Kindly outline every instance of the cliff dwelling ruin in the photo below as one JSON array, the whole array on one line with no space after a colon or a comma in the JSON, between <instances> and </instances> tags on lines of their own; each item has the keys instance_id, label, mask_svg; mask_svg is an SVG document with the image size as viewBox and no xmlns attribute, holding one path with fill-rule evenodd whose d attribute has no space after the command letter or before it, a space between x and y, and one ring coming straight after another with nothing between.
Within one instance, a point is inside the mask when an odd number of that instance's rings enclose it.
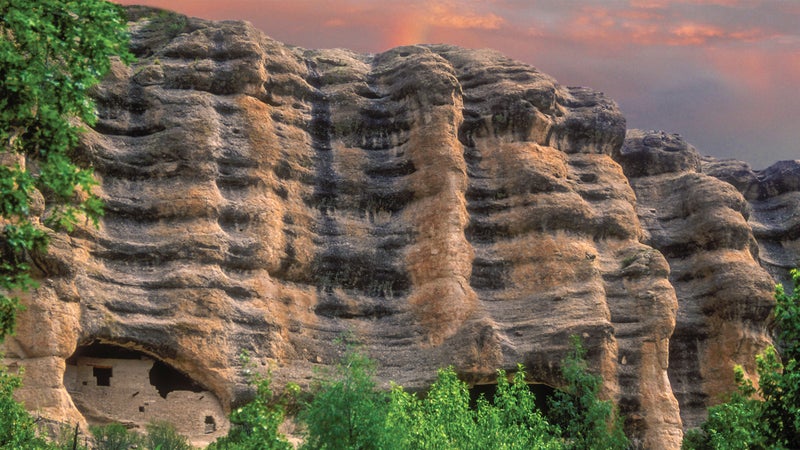
<instances>
[{"instance_id":1,"label":"cliff dwelling ruin","mask_svg":"<svg viewBox=\"0 0 800 450\"><path fill-rule=\"evenodd\" d=\"M95 341L79 348L67 361L64 377L64 385L72 398L75 405L90 425L101 425L113 422L119 422L133 428L144 429L149 422L166 421L171 423L195 445L206 445L221 436L226 435L229 427L227 417L217 397L189 377L164 362L138 351Z\"/></svg>"}]
</instances>

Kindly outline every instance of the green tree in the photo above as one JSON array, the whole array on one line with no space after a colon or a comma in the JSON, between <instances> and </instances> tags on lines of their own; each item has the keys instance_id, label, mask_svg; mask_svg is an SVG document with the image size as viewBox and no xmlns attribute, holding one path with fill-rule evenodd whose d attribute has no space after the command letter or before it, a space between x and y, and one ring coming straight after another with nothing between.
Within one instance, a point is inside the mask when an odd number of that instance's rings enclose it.
<instances>
[{"instance_id":1,"label":"green tree","mask_svg":"<svg viewBox=\"0 0 800 450\"><path fill-rule=\"evenodd\" d=\"M519 364L510 383L504 371L498 371L497 388L492 405L484 401L478 403L477 414L478 426L481 432L492 439L487 444L495 443L500 445L492 448L519 449L559 449L564 447L559 438L560 432L558 428L550 424L538 409L535 403L536 399L525 380L525 373L523 365Z\"/></svg>"},{"instance_id":2,"label":"green tree","mask_svg":"<svg viewBox=\"0 0 800 450\"><path fill-rule=\"evenodd\" d=\"M510 383L504 371L498 371L497 389L492 402L482 396L478 400L475 408L471 410L468 387L451 368L440 370L436 381L422 399L395 386L391 394L391 400L386 422L385 442L380 448L393 449L547 449L553 450L563 448L557 428L549 424L536 407L534 395L526 385L524 368L518 365L518 369Z\"/></svg>"},{"instance_id":3,"label":"green tree","mask_svg":"<svg viewBox=\"0 0 800 450\"><path fill-rule=\"evenodd\" d=\"M467 384L458 379L453 367L438 370L437 378L423 399L404 391L399 387L395 387L391 395L391 403L386 421L389 431L385 437L386 448L407 449L446 449L471 448L478 433L474 412L470 410L469 403L470 399Z\"/></svg>"},{"instance_id":4,"label":"green tree","mask_svg":"<svg viewBox=\"0 0 800 450\"><path fill-rule=\"evenodd\" d=\"M609 449L626 449L630 443L624 433L622 417L618 414L612 402L601 400L599 395L602 384L602 378L589 372L586 360L586 352L579 337L571 336L572 350L562 363L562 374L567 384L549 399L549 416L553 422L561 427L568 448L580 450Z\"/></svg>"},{"instance_id":5,"label":"green tree","mask_svg":"<svg viewBox=\"0 0 800 450\"><path fill-rule=\"evenodd\" d=\"M50 227L70 231L82 218L96 223L102 212L102 203L91 191L96 182L91 168L79 166L75 152L82 129L80 123L93 124L96 119L89 91L109 71L111 57L117 55L127 62L133 59L127 49L126 23L120 7L103 0L0 0L0 158L0 322L0 341L13 330L19 302L13 293L31 288L34 284L30 276L31 253L46 252L48 241L47 230L33 221L35 198L41 193L46 201L45 224Z\"/></svg>"},{"instance_id":6,"label":"green tree","mask_svg":"<svg viewBox=\"0 0 800 450\"><path fill-rule=\"evenodd\" d=\"M306 440L303 448L312 449L368 449L377 448L382 436L388 401L386 393L377 390L374 379L375 371L375 363L360 352L354 344L346 344L344 356L332 371L325 371L312 392L313 398L300 412L299 418L306 428Z\"/></svg>"},{"instance_id":7,"label":"green tree","mask_svg":"<svg viewBox=\"0 0 800 450\"><path fill-rule=\"evenodd\" d=\"M45 224L52 228L70 230L82 218L96 222L102 213L101 201L91 192L96 183L91 168L79 167L75 153L81 128L79 122L91 124L95 121L94 107L89 97L89 89L100 80L109 69L111 56L119 54L123 61L130 61L127 45L126 24L119 7L101 0L0 0L0 138L0 287L0 343L14 328L19 301L15 294L35 286L30 274L31 256L46 251L48 243L47 229L38 223L34 216L44 212ZM0 369L0 448L44 448L44 441L36 437L32 418L13 397L13 390L20 385L19 379ZM44 197L46 209L40 212L35 206L40 195Z\"/></svg>"}]
</instances>

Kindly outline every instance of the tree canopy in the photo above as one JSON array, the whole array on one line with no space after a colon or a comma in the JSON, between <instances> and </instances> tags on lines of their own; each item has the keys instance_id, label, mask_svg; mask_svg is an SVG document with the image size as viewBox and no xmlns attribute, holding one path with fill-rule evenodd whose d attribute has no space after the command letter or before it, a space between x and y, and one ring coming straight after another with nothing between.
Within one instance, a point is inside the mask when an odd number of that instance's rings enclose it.
<instances>
[{"instance_id":1,"label":"tree canopy","mask_svg":"<svg viewBox=\"0 0 800 450\"><path fill-rule=\"evenodd\" d=\"M132 59L127 46L128 39L125 20L120 7L103 0L0 0L0 92L0 257L0 341L13 330L19 302L14 293L34 287L30 274L31 254L46 252L48 241L47 228L70 231L81 219L96 222L102 214L102 202L91 191L96 182L91 168L78 164L76 150L83 124L93 124L96 119L94 105L88 92L110 70L112 57L117 56L127 63ZM41 203L42 194L47 208L33 206ZM44 221L39 224L40 213Z\"/></svg>"}]
</instances>

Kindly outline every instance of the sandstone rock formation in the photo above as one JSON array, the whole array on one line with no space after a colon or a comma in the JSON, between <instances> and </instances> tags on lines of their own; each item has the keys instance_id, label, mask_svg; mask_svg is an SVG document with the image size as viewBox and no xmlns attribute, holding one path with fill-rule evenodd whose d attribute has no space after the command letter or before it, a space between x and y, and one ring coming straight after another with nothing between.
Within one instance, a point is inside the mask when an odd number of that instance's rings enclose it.
<instances>
[{"instance_id":1,"label":"sandstone rock formation","mask_svg":"<svg viewBox=\"0 0 800 450\"><path fill-rule=\"evenodd\" d=\"M238 357L243 350L251 354L253 362L271 368L276 383L309 382L313 368L334 363L342 347L335 340L349 334L379 363L381 379L424 389L437 369L452 363L465 379L476 384L491 382L498 367L513 370L518 361L526 365L532 382L560 385L559 363L568 348L569 335L582 335L592 368L605 377L605 395L619 403L631 437L645 448L679 449L683 424L696 425L703 405L732 386L731 364L748 364L768 340L764 324L770 306L771 278L758 266L758 242L753 239L756 224L769 222L754 238L786 243L787 254L798 254L796 226L767 216L746 222L748 203L728 184L701 173L701 160L686 145L666 135L631 134L623 148L625 121L617 106L604 95L586 88L565 87L535 69L487 50L466 50L446 45L401 47L378 55L362 55L344 50L303 50L280 43L242 22L212 22L131 9L132 48L140 59L130 67L119 65L96 92L100 120L85 138L83 153L96 169L107 211L99 229L81 226L74 233L54 235L50 255L37 259L42 286L27 299L18 334L5 347L10 364L26 366L25 387L19 394L31 410L62 421L84 420L64 383L65 367L96 344L166 363L215 396L224 411L250 397ZM771 204L789 205L796 185L772 189L790 197ZM792 264L790 255L770 270L773 274ZM206 432L198 421L196 441ZM134 425L144 417L126 417Z\"/></svg>"},{"instance_id":2,"label":"sandstone rock formation","mask_svg":"<svg viewBox=\"0 0 800 450\"><path fill-rule=\"evenodd\" d=\"M723 395L731 391L734 365L742 365L750 375L756 375L754 356L770 343L766 322L773 305L774 281L759 264L757 244L747 220L748 204L733 186L701 172L701 156L679 136L664 133L630 130L624 145L616 155L636 194L638 215L645 232L642 242L658 250L667 258L671 271L669 278L678 298L677 325L670 342L669 376L673 391L680 404L681 415L685 427L698 426L705 420L706 406L723 400Z\"/></svg>"},{"instance_id":3,"label":"sandstone rock formation","mask_svg":"<svg viewBox=\"0 0 800 450\"><path fill-rule=\"evenodd\" d=\"M705 158L702 163L703 171L733 185L741 192L749 206L748 222L758 243L760 263L774 279L784 284L788 289L791 285L788 270L800 266L800 160L778 162L764 170L754 171L745 163L733 160L718 160L711 158Z\"/></svg>"}]
</instances>

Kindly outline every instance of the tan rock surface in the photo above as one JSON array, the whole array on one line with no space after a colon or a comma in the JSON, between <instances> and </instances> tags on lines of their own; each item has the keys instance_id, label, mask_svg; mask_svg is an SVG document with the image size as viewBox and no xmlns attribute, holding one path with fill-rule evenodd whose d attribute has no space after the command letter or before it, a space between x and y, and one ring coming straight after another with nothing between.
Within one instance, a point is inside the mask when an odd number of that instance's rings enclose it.
<instances>
[{"instance_id":1,"label":"tan rock surface","mask_svg":"<svg viewBox=\"0 0 800 450\"><path fill-rule=\"evenodd\" d=\"M774 279L784 284L789 289L792 281L788 275L789 270L800 266L800 160L778 162L763 170L757 171L753 170L745 163L737 161L705 158L703 162L703 171L711 175L731 184L743 194L748 204L748 222L758 243L758 258L762 266L771 274Z\"/></svg>"},{"instance_id":2,"label":"tan rock surface","mask_svg":"<svg viewBox=\"0 0 800 450\"><path fill-rule=\"evenodd\" d=\"M524 363L533 382L560 385L559 366L573 334L583 336L592 369L604 376L604 395L620 404L630 436L646 448L679 449L683 420L696 425L703 404L732 386L732 363L747 363L767 341L763 323L770 306L770 279L755 260L756 243L743 213L747 203L728 185L698 172L699 158L689 153L646 161L624 160L625 121L614 102L590 89L565 87L533 68L489 51L440 46L407 46L370 56L342 50L306 50L275 42L246 23L175 19L172 26L159 25L146 9L131 9L133 48L140 58L130 69L119 65L95 93L100 118L83 143L86 156L95 166L107 212L98 230L88 226L55 238L50 255L38 261L43 285L27 301L29 308L5 351L13 364L29 367L23 401L53 418L72 421L82 417L63 385L64 361L100 342L131 350L177 369L215 396L225 411L251 397L238 356L247 350L258 365L271 368L277 386L289 381L308 384L314 368L335 362L340 351L336 338L349 333L379 362L381 380L424 389L440 367L451 365L470 383L490 382L496 369ZM39 400L37 388L52 390L50 404Z\"/></svg>"},{"instance_id":3,"label":"tan rock surface","mask_svg":"<svg viewBox=\"0 0 800 450\"><path fill-rule=\"evenodd\" d=\"M756 376L754 356L771 343L767 328L767 318L773 305L773 280L758 263L758 247L747 219L747 202L731 185L701 172L700 158L695 149L678 136L660 132L629 130L625 144L615 156L629 178L637 197L637 211L645 233L643 242L660 251L667 259L671 270L669 281L677 294L678 310L675 331L669 343L669 376L685 427L699 426L705 418L707 406L721 402L732 389L734 365L742 365L750 377Z\"/></svg>"}]
</instances>

